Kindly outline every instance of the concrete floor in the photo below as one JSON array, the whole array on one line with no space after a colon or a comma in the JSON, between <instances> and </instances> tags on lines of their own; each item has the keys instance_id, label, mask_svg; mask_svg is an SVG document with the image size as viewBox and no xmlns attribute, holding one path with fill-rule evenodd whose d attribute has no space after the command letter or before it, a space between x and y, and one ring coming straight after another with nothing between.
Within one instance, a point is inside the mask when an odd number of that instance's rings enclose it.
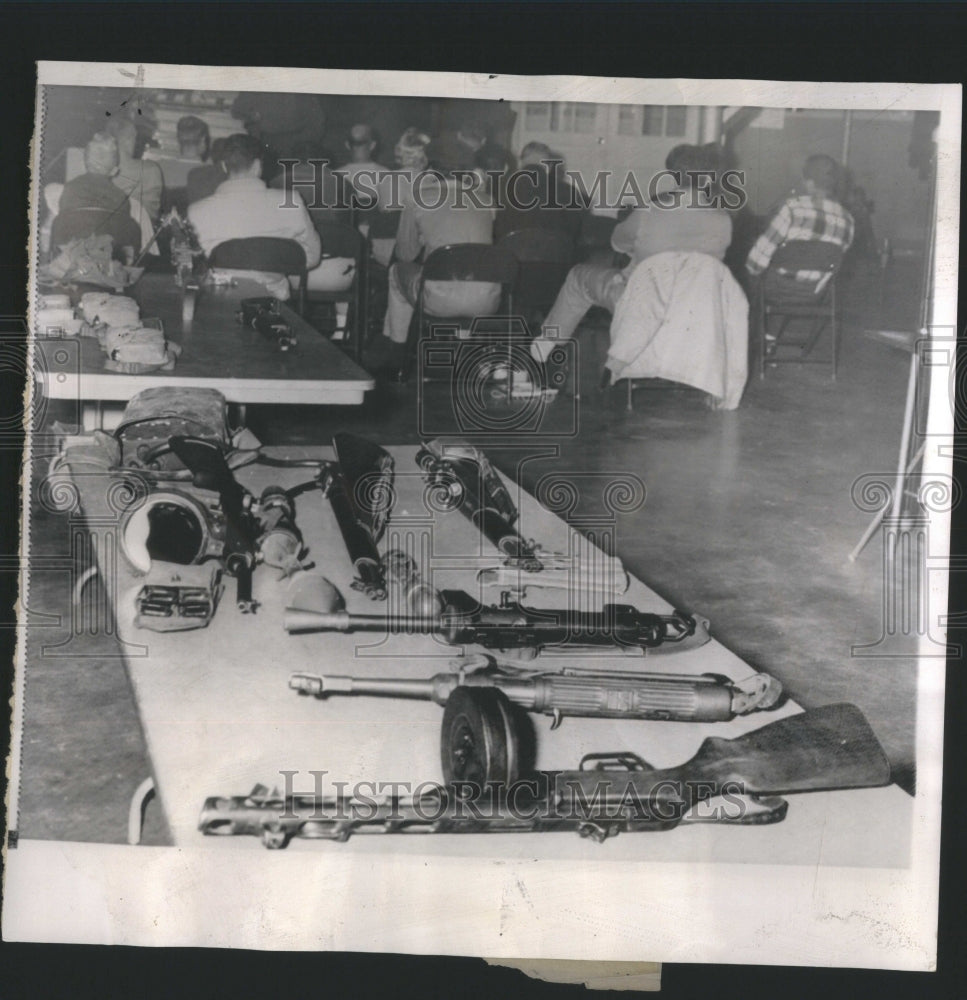
<instances>
[{"instance_id":1,"label":"concrete floor","mask_svg":"<svg viewBox=\"0 0 967 1000\"><path fill-rule=\"evenodd\" d=\"M555 455L523 466L523 485L530 490L546 472L583 471L572 521L600 513L602 489L611 473L631 470L647 485L645 505L617 520L617 551L630 571L678 606L700 611L710 619L715 637L756 668L777 675L791 695L807 707L848 699L865 711L892 761L897 782L913 789L916 670L913 635L874 648L875 656L855 656L850 647L876 643L883 633L885 592L881 537L877 534L856 564L846 559L871 517L851 502L851 485L864 473L887 473L895 467L909 357L862 337L863 328L915 328L920 263L901 259L885 273L862 265L844 283L844 327L839 376L834 384L823 366L785 366L769 370L764 381L752 375L740 410L732 413L711 412L698 392L682 388L639 389L632 413L626 413L624 387L597 394L595 387L607 336L606 316L591 314L581 333L582 380L577 435L565 436L573 401L561 397L547 410L539 445L556 449ZM19 829L22 837L124 842L130 795L150 770L129 685L107 620L98 616L97 634L86 634L55 656L40 650L70 637L68 572L34 572L28 604L33 615L62 615L61 625L29 630ZM265 444L326 441L336 431L347 429L385 443L417 443L419 414L438 432L450 423L448 386L439 384L379 387L361 408L251 408L248 421ZM67 517L34 508L33 557L70 552L70 526ZM164 819L156 805L147 809L144 841L167 843ZM520 451L488 446L487 453L502 470L513 473Z\"/></svg>"}]
</instances>

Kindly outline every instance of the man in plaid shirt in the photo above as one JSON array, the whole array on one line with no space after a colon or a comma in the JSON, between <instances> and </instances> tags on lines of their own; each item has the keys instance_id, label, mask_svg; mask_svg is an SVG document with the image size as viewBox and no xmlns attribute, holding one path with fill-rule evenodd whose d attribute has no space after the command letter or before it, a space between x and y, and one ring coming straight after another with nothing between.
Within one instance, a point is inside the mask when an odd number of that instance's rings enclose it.
<instances>
[{"instance_id":1,"label":"man in plaid shirt","mask_svg":"<svg viewBox=\"0 0 967 1000\"><path fill-rule=\"evenodd\" d=\"M854 234L854 222L852 216L835 198L838 167L833 159L824 155L813 155L807 159L803 171L805 192L792 195L783 203L750 251L746 263L747 270L755 278L766 271L777 249L785 243L794 240L816 240L828 242L841 246L844 251L851 245ZM818 271L796 271L775 276L775 282L788 290L813 293L822 290L815 285L824 275Z\"/></svg>"}]
</instances>

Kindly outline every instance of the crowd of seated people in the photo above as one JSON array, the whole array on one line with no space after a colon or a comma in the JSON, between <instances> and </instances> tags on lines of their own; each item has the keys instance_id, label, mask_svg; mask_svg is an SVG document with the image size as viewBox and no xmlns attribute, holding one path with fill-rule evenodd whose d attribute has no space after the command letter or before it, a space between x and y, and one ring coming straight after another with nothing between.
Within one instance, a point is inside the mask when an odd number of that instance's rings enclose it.
<instances>
[{"instance_id":1,"label":"crowd of seated people","mask_svg":"<svg viewBox=\"0 0 967 1000\"><path fill-rule=\"evenodd\" d=\"M317 118L290 108L298 129L272 122L270 107L244 109L246 131L212 142L207 124L192 114L177 122L178 156L136 155L138 133L133 121L119 116L85 150L85 173L64 186L59 212L98 208L113 213L127 200L154 225L167 205L183 206L206 254L227 240L270 235L296 241L305 251L309 291L340 292L354 282L357 260L328 254L318 231L333 224L354 227L366 238L371 283L383 289L368 346L367 363L374 369L398 370L406 352L424 262L436 249L455 244L493 244L518 231L536 229L565 234L580 261L579 245L587 204L565 175L562 158L541 142L529 142L516 159L489 135L486 127L473 119L435 137L416 127L406 128L392 147L386 147L370 122L357 122L345 133L342 156L332 157L323 146L323 129ZM769 264L778 247L788 240L818 239L848 248L855 232L852 217L836 196L838 166L829 156L810 156L799 187L776 210L736 263L735 219L748 229L748 211L724 205L714 195L726 165L721 146L682 144L670 152L657 188L640 179L652 200L637 205L612 228L609 246L624 259L588 260L572 265L532 342L532 355L543 362L558 340L575 336L588 309L598 305L614 315L638 269L661 254L697 255L727 264L746 288L778 281L797 289L807 288L811 274L772 276ZM430 282L424 287L424 311L438 317L487 315L500 307L500 287L480 281ZM290 295L291 281L276 273L256 273L280 299ZM621 310L622 329L629 329L628 305ZM638 282L634 310L647 282ZM345 305L338 307L339 327L345 323Z\"/></svg>"}]
</instances>

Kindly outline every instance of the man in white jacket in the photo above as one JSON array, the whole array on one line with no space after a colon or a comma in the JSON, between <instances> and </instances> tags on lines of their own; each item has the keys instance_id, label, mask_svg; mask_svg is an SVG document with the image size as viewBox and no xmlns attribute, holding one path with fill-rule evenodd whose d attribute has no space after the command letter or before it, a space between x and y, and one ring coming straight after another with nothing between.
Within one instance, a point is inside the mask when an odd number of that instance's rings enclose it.
<instances>
[{"instance_id":1,"label":"man in white jacket","mask_svg":"<svg viewBox=\"0 0 967 1000\"><path fill-rule=\"evenodd\" d=\"M202 249L208 256L221 243L229 240L256 237L275 237L293 239L304 248L309 270L319 264L322 244L299 192L292 190L284 193L268 188L262 178L261 144L250 135L236 134L226 139L223 163L228 175L214 194L190 205L188 215ZM271 294L283 299L289 298L289 287L284 275L248 271L247 275L263 282Z\"/></svg>"}]
</instances>

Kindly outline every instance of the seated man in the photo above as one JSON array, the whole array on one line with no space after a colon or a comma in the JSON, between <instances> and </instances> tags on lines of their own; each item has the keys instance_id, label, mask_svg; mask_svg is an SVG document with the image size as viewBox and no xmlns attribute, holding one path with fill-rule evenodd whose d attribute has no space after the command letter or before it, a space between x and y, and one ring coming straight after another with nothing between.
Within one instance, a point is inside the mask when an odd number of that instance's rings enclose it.
<instances>
[{"instance_id":1,"label":"seated man","mask_svg":"<svg viewBox=\"0 0 967 1000\"><path fill-rule=\"evenodd\" d=\"M379 144L379 139L374 129L369 124L357 124L352 126L344 144L350 155L350 160L338 168L334 173L343 177L350 186L355 189L365 203L363 207L372 207L371 203L375 203L376 189L380 175L387 169L372 158Z\"/></svg>"},{"instance_id":2,"label":"seated man","mask_svg":"<svg viewBox=\"0 0 967 1000\"><path fill-rule=\"evenodd\" d=\"M431 142L427 150L427 155L430 162L450 171L472 170L475 166L477 155L487 141L486 129L478 120L467 120L462 123L456 132L445 132Z\"/></svg>"},{"instance_id":3,"label":"seated man","mask_svg":"<svg viewBox=\"0 0 967 1000\"><path fill-rule=\"evenodd\" d=\"M116 140L106 132L98 132L88 142L84 152L85 173L76 177L64 185L57 207L57 214L51 225L51 248L53 252L73 238L84 238L97 232L112 236L115 255L122 259L133 258L142 245L142 231L133 217L130 196L111 180L117 173L119 160Z\"/></svg>"},{"instance_id":4,"label":"seated man","mask_svg":"<svg viewBox=\"0 0 967 1000\"><path fill-rule=\"evenodd\" d=\"M213 194L226 178L225 168L222 161L225 143L225 138L219 138L212 142L209 162L195 167L188 171L186 183L187 201L189 205Z\"/></svg>"},{"instance_id":5,"label":"seated man","mask_svg":"<svg viewBox=\"0 0 967 1000\"><path fill-rule=\"evenodd\" d=\"M152 222L157 222L160 214L163 189L163 179L161 169L156 162L135 157L138 136L135 124L129 119L114 116L109 123L108 130L116 139L119 157L119 169L112 179L114 184L127 194L138 200Z\"/></svg>"},{"instance_id":6,"label":"seated man","mask_svg":"<svg viewBox=\"0 0 967 1000\"><path fill-rule=\"evenodd\" d=\"M210 148L210 135L208 125L194 114L180 118L176 126L176 134L179 150L178 157L160 155L157 151L148 150L145 155L158 163L163 176L167 203L183 209L187 202L185 192L189 172L205 163L208 157Z\"/></svg>"},{"instance_id":7,"label":"seated man","mask_svg":"<svg viewBox=\"0 0 967 1000\"><path fill-rule=\"evenodd\" d=\"M313 94L297 94L273 92L240 92L233 103L231 111L233 117L242 121L246 132L259 140L270 153L265 165L265 177L270 180L276 171L275 162L277 157L298 158L298 148L307 143L314 147L321 145L326 125L326 115L320 98Z\"/></svg>"},{"instance_id":8,"label":"seated man","mask_svg":"<svg viewBox=\"0 0 967 1000\"><path fill-rule=\"evenodd\" d=\"M494 237L496 242L509 233L528 228L550 229L563 232L576 241L580 232L582 221L582 207L581 200L568 182L560 176L561 158L543 143L531 142L521 150L520 168L508 175L503 186L494 224Z\"/></svg>"},{"instance_id":9,"label":"seated man","mask_svg":"<svg viewBox=\"0 0 967 1000\"><path fill-rule=\"evenodd\" d=\"M426 259L435 249L452 244L469 243L492 244L492 214L488 208L476 205L464 195L457 194L460 185L451 172L429 172L422 175L414 190L414 197L403 209L396 241L396 263L389 270L388 306L383 327L383 351L393 365L401 361L417 297L422 269L419 258ZM426 311L431 315L444 317L490 315L500 306L500 286L486 282L432 282L426 284Z\"/></svg>"},{"instance_id":10,"label":"seated man","mask_svg":"<svg viewBox=\"0 0 967 1000\"><path fill-rule=\"evenodd\" d=\"M700 175L695 171L715 171L718 165L707 150L697 147L677 147L666 162L667 173L661 175L655 202L634 209L626 219L615 227L611 241L613 250L631 256L630 263L623 270L592 263L579 264L572 268L543 325L544 336L534 340L531 350L537 360L546 361L557 339L571 339L589 307L597 305L613 312L625 289L628 278L637 265L652 255L665 252L704 253L722 261L731 240L731 220L726 212L708 201L697 188L708 181L707 173Z\"/></svg>"},{"instance_id":11,"label":"seated man","mask_svg":"<svg viewBox=\"0 0 967 1000\"><path fill-rule=\"evenodd\" d=\"M793 240L817 240L831 243L845 250L851 245L854 233L854 219L836 198L838 166L831 157L819 154L808 157L803 170L803 188L795 191L783 202L753 246L746 261L746 270L755 278L765 274L765 291L774 293L812 296L818 290L817 283L824 276L818 271L799 271L789 274L778 274L768 269L773 257L780 246Z\"/></svg>"},{"instance_id":12,"label":"seated man","mask_svg":"<svg viewBox=\"0 0 967 1000\"><path fill-rule=\"evenodd\" d=\"M278 191L269 190L262 179L261 143L250 135L236 134L226 139L223 155L227 177L214 194L190 206L188 216L203 251L209 255L220 244L229 240L263 236L293 239L304 248L309 270L319 265L321 250L320 240L298 191L292 190L288 199L281 199ZM290 293L288 283L283 275L248 272L267 286L270 293L281 299L287 299Z\"/></svg>"},{"instance_id":13,"label":"seated man","mask_svg":"<svg viewBox=\"0 0 967 1000\"><path fill-rule=\"evenodd\" d=\"M627 378L660 378L692 386L708 394L707 403L713 409L733 410L738 407L746 384L748 359L748 304L742 289L723 263L708 254L667 252L651 255L634 270L615 309L604 379L608 383Z\"/></svg>"}]
</instances>

